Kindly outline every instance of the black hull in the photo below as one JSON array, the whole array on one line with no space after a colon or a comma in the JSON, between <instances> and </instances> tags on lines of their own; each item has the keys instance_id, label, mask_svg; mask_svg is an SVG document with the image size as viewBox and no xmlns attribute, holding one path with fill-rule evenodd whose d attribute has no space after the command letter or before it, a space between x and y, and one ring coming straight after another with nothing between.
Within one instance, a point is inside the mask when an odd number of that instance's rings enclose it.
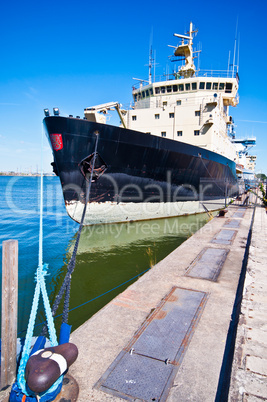
<instances>
[{"instance_id":1,"label":"black hull","mask_svg":"<svg viewBox=\"0 0 267 402\"><path fill-rule=\"evenodd\" d=\"M169 202L212 199L225 196L225 191L232 196L237 195L237 185L236 168L234 162L218 154L195 146L172 140L104 124L90 122L84 119L67 118L58 116L51 116L44 119L48 138L53 151L55 172L59 175L61 182L66 205L73 201L80 201L84 202L86 189L86 171L83 171L82 161L94 154L97 132L99 137L97 151L100 176L92 184L90 196L90 201L99 203L108 202L124 203L163 202ZM50 140L54 136L60 135L58 143Z\"/></svg>"}]
</instances>

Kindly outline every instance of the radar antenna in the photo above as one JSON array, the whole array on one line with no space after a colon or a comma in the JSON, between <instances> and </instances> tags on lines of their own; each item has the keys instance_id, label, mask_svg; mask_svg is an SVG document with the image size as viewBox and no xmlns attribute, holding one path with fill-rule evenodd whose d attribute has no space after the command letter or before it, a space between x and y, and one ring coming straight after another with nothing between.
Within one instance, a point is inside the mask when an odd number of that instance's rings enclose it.
<instances>
[{"instance_id":1,"label":"radar antenna","mask_svg":"<svg viewBox=\"0 0 267 402\"><path fill-rule=\"evenodd\" d=\"M185 65L181 67L179 71L179 75L185 78L191 77L194 76L196 68L193 62L193 52L192 48L193 42L193 33L197 33L198 31L197 30L193 30L193 24L194 23L190 22L190 27L189 32L186 33L190 36L173 33L175 34L173 35L182 39L182 43L179 45L175 47L174 56L182 57L185 61ZM185 40L187 41L185 44Z\"/></svg>"}]
</instances>

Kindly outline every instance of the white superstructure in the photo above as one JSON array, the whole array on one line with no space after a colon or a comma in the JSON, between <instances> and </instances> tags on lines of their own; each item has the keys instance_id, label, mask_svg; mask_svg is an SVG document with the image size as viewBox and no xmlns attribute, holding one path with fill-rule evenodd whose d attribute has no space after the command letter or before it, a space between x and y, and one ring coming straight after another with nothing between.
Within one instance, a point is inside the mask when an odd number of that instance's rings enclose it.
<instances>
[{"instance_id":1,"label":"white superstructure","mask_svg":"<svg viewBox=\"0 0 267 402\"><path fill-rule=\"evenodd\" d=\"M238 75L229 71L217 77L207 73L201 77L197 75L193 61L193 52L192 48L193 28L191 22L189 36L174 34L182 39L182 43L175 48L174 56L184 58L185 64L174 74L164 81L145 84L141 82L138 88L133 88L133 107L125 117L127 128L171 139L205 148L235 160L237 151L228 134L233 123L232 118L229 114L229 106L236 106L238 102Z\"/></svg>"}]
</instances>

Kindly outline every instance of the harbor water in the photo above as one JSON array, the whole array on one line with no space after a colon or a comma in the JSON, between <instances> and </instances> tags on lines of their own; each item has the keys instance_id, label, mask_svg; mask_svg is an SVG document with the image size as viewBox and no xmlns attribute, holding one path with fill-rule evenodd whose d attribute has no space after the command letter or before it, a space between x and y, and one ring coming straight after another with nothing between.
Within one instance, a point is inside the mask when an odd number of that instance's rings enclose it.
<instances>
[{"instance_id":1,"label":"harbor water","mask_svg":"<svg viewBox=\"0 0 267 402\"><path fill-rule=\"evenodd\" d=\"M72 276L69 321L73 330L77 328L145 272L171 252L206 223L208 219L206 213L192 216L129 223L88 226L83 228L77 254L75 271ZM1 194L0 205L0 247L2 253L2 242L11 239L17 239L19 243L19 281L18 298L19 302L18 331L19 336L24 336L26 331L35 287L35 274L38 263L39 227L40 177L20 176L0 176L0 190ZM49 265L48 274L45 279L51 305L53 303L63 281L73 249L79 225L68 217L64 205L60 183L58 178L53 176L44 177L43 261ZM39 335L45 318L41 302L35 328L35 335ZM60 306L55 319L56 327L60 328L62 307Z\"/></svg>"}]
</instances>

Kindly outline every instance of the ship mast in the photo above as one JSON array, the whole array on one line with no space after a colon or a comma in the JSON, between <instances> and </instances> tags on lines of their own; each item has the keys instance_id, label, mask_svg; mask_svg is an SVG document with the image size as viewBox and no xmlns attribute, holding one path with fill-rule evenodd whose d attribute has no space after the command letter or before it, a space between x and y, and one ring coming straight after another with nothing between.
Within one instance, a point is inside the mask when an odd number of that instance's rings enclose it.
<instances>
[{"instance_id":1,"label":"ship mast","mask_svg":"<svg viewBox=\"0 0 267 402\"><path fill-rule=\"evenodd\" d=\"M149 57L149 84L153 83L152 82L152 64L153 60L152 55L152 45L150 50Z\"/></svg>"},{"instance_id":2,"label":"ship mast","mask_svg":"<svg viewBox=\"0 0 267 402\"><path fill-rule=\"evenodd\" d=\"M185 65L180 68L179 72L180 76L186 78L194 76L195 72L195 66L193 62L193 52L192 48L193 42L193 33L198 31L193 31L193 24L194 23L190 22L190 29L188 33L190 35L188 36L174 33L176 34L173 35L182 39L182 44L176 47L174 54L176 56L181 56L185 58ZM186 39L187 43L184 42Z\"/></svg>"}]
</instances>

